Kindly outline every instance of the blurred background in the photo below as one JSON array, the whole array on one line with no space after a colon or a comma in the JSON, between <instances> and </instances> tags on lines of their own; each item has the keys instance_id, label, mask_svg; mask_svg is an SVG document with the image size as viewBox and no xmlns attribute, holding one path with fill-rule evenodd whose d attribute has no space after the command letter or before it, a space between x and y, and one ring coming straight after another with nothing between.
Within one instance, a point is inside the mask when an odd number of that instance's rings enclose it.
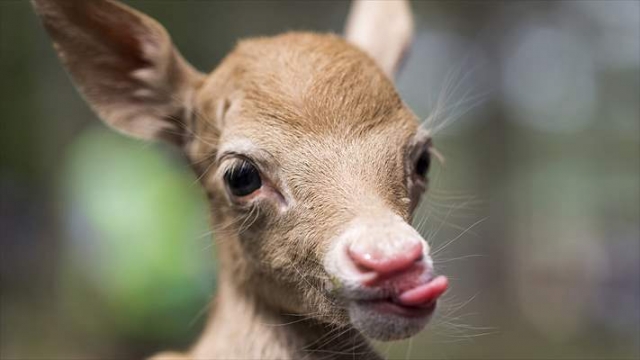
<instances>
[{"instance_id":1,"label":"blurred background","mask_svg":"<svg viewBox=\"0 0 640 360\"><path fill-rule=\"evenodd\" d=\"M423 119L440 109L433 123L436 146L447 161L433 168L431 189L416 218L418 228L431 241L439 271L452 277L452 287L431 327L413 340L378 345L392 359L482 359L639 358L640 346L640 1L572 1L462 2L426 1L413 3L417 29L414 47L398 80L399 92ZM205 197L179 153L168 145L143 143L114 133L101 124L73 88L27 1L0 1L0 102L2 115L0 137L0 278L1 282L0 353L1 359L140 358L162 349L187 347L200 331L216 286L215 250L207 226ZM212 70L239 38L298 30L341 32L349 7L348 2L214 1L127 1L165 24L183 55L202 71Z\"/></svg>"}]
</instances>

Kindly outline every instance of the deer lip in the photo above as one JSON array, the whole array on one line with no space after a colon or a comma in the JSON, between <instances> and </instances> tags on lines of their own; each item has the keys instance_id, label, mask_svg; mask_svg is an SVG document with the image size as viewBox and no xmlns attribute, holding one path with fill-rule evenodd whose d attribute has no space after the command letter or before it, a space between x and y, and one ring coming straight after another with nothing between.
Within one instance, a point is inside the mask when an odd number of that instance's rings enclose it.
<instances>
[{"instance_id":1,"label":"deer lip","mask_svg":"<svg viewBox=\"0 0 640 360\"><path fill-rule=\"evenodd\" d=\"M397 299L391 298L386 299L368 300L357 301L359 305L367 307L376 312L382 314L393 315L412 318L420 318L428 316L435 310L436 302L426 303L419 306L409 306L398 303Z\"/></svg>"},{"instance_id":2,"label":"deer lip","mask_svg":"<svg viewBox=\"0 0 640 360\"><path fill-rule=\"evenodd\" d=\"M424 317L429 315L435 310L437 299L448 289L448 279L443 276L439 276L426 283L405 291L396 296L391 297L365 300L359 300L358 304L369 307L380 313L387 314L392 314L407 317Z\"/></svg>"}]
</instances>

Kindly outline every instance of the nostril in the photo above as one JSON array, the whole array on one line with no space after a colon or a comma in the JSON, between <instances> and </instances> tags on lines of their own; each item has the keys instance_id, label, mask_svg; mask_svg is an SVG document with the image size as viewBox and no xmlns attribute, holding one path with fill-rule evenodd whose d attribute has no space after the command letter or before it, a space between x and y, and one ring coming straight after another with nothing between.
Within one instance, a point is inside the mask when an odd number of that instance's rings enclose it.
<instances>
[{"instance_id":1,"label":"nostril","mask_svg":"<svg viewBox=\"0 0 640 360\"><path fill-rule=\"evenodd\" d=\"M411 268L418 262L422 261L423 257L423 247L421 242L405 242L388 246L380 246L383 244L368 244L364 242L354 242L348 249L349 256L356 266L363 271L373 271L379 274L385 274L407 270Z\"/></svg>"}]
</instances>

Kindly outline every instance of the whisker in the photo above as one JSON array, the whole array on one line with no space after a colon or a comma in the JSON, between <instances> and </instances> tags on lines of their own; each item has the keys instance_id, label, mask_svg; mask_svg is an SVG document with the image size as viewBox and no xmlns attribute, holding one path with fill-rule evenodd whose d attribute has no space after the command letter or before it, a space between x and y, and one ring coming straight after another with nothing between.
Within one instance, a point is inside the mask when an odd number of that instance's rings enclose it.
<instances>
[{"instance_id":1,"label":"whisker","mask_svg":"<svg viewBox=\"0 0 640 360\"><path fill-rule=\"evenodd\" d=\"M432 256L435 255L444 250L449 246L460 238L474 227L479 224L485 221L488 217L483 218L477 221L471 225L457 236L454 238L450 240L440 247L432 252Z\"/></svg>"}]
</instances>

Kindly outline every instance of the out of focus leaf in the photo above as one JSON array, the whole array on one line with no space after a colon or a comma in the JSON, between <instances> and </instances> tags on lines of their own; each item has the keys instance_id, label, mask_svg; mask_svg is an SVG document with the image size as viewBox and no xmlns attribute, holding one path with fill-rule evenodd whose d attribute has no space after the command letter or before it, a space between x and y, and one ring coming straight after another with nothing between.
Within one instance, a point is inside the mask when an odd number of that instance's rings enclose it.
<instances>
[{"instance_id":1,"label":"out of focus leaf","mask_svg":"<svg viewBox=\"0 0 640 360\"><path fill-rule=\"evenodd\" d=\"M211 236L201 236L207 229L206 208L202 192L185 166L165 155L156 146L129 139L102 128L88 131L79 136L69 150L65 178L65 200L68 205L66 214L71 235L65 248L68 256L69 270L84 278L91 291L99 294L107 311L104 316L110 319L110 323L131 336L152 338L169 336L173 333L189 330L189 323L197 314L213 290L212 264L213 260Z\"/></svg>"}]
</instances>

